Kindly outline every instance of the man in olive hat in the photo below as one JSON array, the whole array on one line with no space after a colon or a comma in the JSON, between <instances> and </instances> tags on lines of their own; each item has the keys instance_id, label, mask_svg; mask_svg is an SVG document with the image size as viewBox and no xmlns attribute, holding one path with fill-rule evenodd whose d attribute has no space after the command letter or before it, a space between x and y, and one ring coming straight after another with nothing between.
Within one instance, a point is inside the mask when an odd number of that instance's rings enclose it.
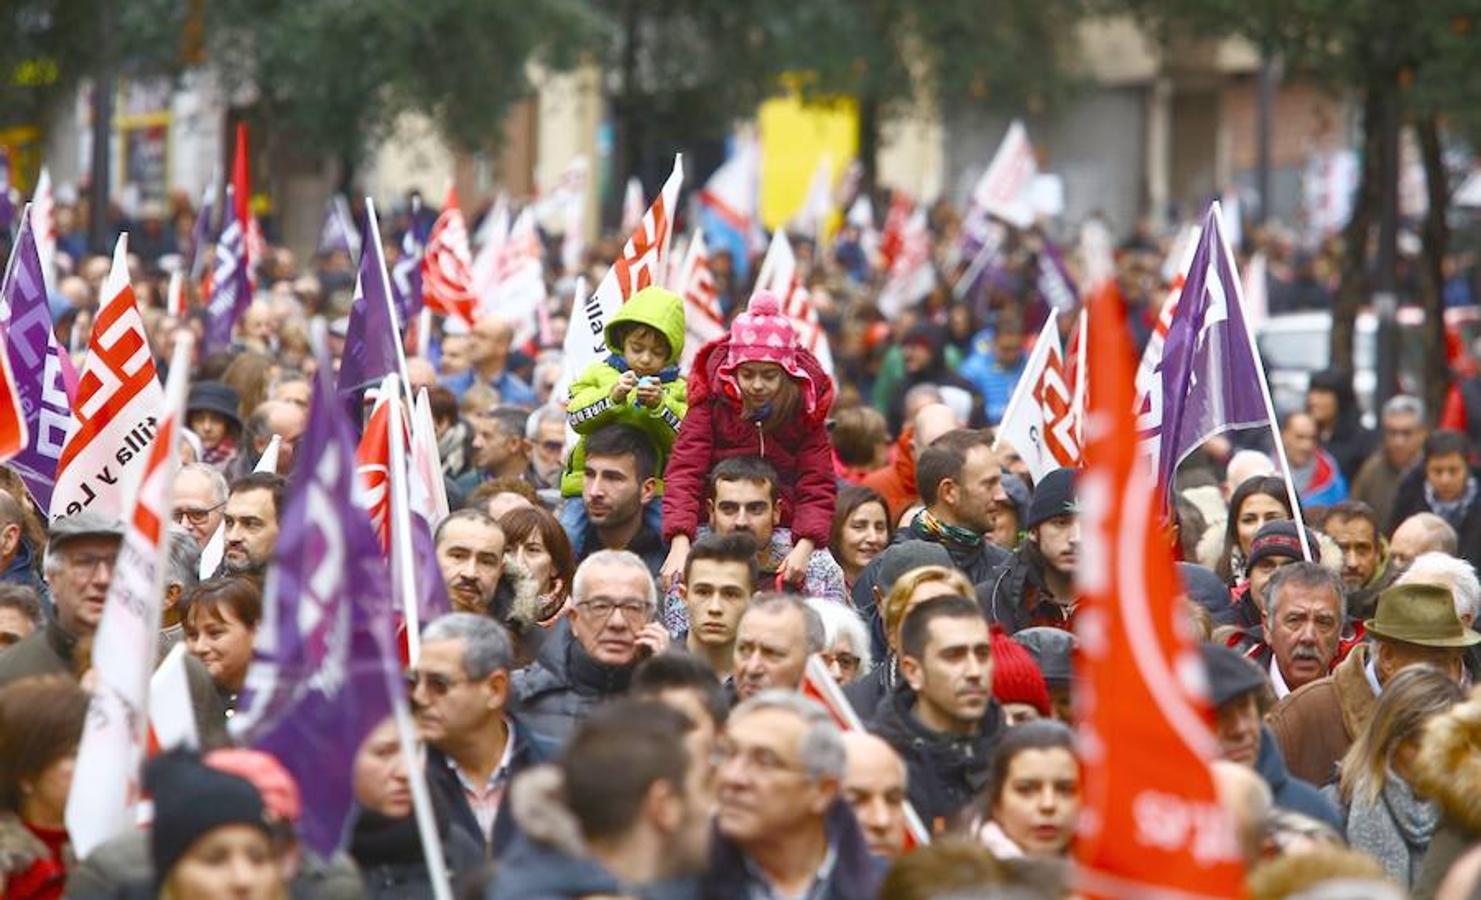
<instances>
[{"instance_id":1,"label":"man in olive hat","mask_svg":"<svg viewBox=\"0 0 1481 900\"><path fill-rule=\"evenodd\" d=\"M1461 675L1464 650L1481 642L1481 635L1464 625L1456 613L1451 590L1438 585L1408 584L1392 587L1380 594L1374 617L1363 624L1370 643L1354 649L1332 674L1297 689L1277 704L1267 718L1268 726L1280 744L1293 775L1321 785L1335 780L1335 765L1372 718L1383 686L1398 672L1413 665L1429 665L1460 681Z\"/></svg>"}]
</instances>

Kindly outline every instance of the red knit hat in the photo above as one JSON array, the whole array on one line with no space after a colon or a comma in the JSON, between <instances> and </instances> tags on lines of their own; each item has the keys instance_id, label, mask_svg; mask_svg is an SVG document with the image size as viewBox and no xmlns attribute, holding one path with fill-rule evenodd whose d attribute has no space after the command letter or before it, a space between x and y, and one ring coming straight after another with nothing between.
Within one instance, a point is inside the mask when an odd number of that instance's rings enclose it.
<instances>
[{"instance_id":1,"label":"red knit hat","mask_svg":"<svg viewBox=\"0 0 1481 900\"><path fill-rule=\"evenodd\" d=\"M1051 715L1051 704L1046 680L1032 655L998 626L994 626L991 635L991 649L993 665L992 684L993 696L1001 703L1021 703L1033 706L1044 718Z\"/></svg>"}]
</instances>

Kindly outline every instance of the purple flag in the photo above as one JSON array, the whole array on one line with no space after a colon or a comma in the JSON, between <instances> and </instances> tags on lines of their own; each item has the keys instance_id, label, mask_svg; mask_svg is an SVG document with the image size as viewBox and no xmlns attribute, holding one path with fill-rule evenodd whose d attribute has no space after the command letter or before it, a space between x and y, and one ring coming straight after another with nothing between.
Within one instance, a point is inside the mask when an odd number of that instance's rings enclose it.
<instances>
[{"instance_id":1,"label":"purple flag","mask_svg":"<svg viewBox=\"0 0 1481 900\"><path fill-rule=\"evenodd\" d=\"M40 509L49 510L58 462L72 415L62 369L64 356L56 340L42 273L42 266L31 223L30 206L26 207L0 292L0 323L10 338L6 350L30 431L29 445L7 463L20 475Z\"/></svg>"},{"instance_id":2,"label":"purple flag","mask_svg":"<svg viewBox=\"0 0 1481 900\"><path fill-rule=\"evenodd\" d=\"M1078 304L1079 296L1078 291L1064 263L1059 249L1045 236L1043 240L1043 248L1037 256L1036 288L1040 298L1057 312L1064 313L1071 313Z\"/></svg>"},{"instance_id":3,"label":"purple flag","mask_svg":"<svg viewBox=\"0 0 1481 900\"><path fill-rule=\"evenodd\" d=\"M239 220L228 212L234 208L233 189L229 185L226 190L225 223L216 244L205 339L205 352L225 349L230 345L233 327L252 300L245 255L245 237Z\"/></svg>"},{"instance_id":4,"label":"purple flag","mask_svg":"<svg viewBox=\"0 0 1481 900\"><path fill-rule=\"evenodd\" d=\"M1270 424L1259 363L1239 305L1240 284L1231 254L1221 232L1217 203L1207 215L1166 340L1163 357L1157 370L1161 388L1161 418L1153 437L1159 439L1157 475L1164 492L1171 491L1176 470L1183 459L1210 438L1227 431Z\"/></svg>"},{"instance_id":5,"label":"purple flag","mask_svg":"<svg viewBox=\"0 0 1481 900\"><path fill-rule=\"evenodd\" d=\"M342 250L353 260L357 258L360 252L360 237L355 228L348 207L341 195L335 195L327 201L317 249L319 256Z\"/></svg>"},{"instance_id":6,"label":"purple flag","mask_svg":"<svg viewBox=\"0 0 1481 900\"><path fill-rule=\"evenodd\" d=\"M189 256L190 262L189 274L191 282L199 282L205 262L204 250L206 246L215 242L211 227L211 221L213 213L213 201L216 188L214 184L205 190L192 231Z\"/></svg>"},{"instance_id":7,"label":"purple flag","mask_svg":"<svg viewBox=\"0 0 1481 900\"><path fill-rule=\"evenodd\" d=\"M399 665L392 647L391 591L386 563L363 507L353 498L358 489L354 442L329 379L330 365L321 363L300 453L280 518L280 540L265 582L262 620L257 633L241 711L232 719L231 730L240 740L276 756L296 778L303 795L302 839L326 859L342 843L353 801L351 765L361 741L392 711L393 691L399 691Z\"/></svg>"},{"instance_id":8,"label":"purple flag","mask_svg":"<svg viewBox=\"0 0 1481 900\"><path fill-rule=\"evenodd\" d=\"M8 233L14 228L15 209L12 194L12 168L9 153L4 147L0 147L0 233Z\"/></svg>"},{"instance_id":9,"label":"purple flag","mask_svg":"<svg viewBox=\"0 0 1481 900\"><path fill-rule=\"evenodd\" d=\"M415 562L418 599L418 621L424 626L439 617L452 611L443 576L437 560L433 529L421 515L413 511L409 515L413 552Z\"/></svg>"},{"instance_id":10,"label":"purple flag","mask_svg":"<svg viewBox=\"0 0 1481 900\"><path fill-rule=\"evenodd\" d=\"M367 197L367 220L361 243L366 251L361 255L354 299L349 319L338 377L338 390L343 398L380 382L386 375L400 371L399 358L400 331L393 310L389 281L373 205Z\"/></svg>"},{"instance_id":11,"label":"purple flag","mask_svg":"<svg viewBox=\"0 0 1481 900\"><path fill-rule=\"evenodd\" d=\"M410 324L419 314L423 306L421 265L425 242L425 236L419 234L418 227L420 216L420 200L414 196L410 221L401 241L401 255L393 268L391 280L394 300L401 327L404 333L410 328Z\"/></svg>"}]
</instances>

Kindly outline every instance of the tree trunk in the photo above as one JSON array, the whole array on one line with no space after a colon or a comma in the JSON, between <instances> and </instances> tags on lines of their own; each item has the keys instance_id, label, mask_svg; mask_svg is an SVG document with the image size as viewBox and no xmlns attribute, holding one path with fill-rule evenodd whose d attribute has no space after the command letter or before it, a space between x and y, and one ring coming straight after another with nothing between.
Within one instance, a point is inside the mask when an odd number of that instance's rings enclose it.
<instances>
[{"instance_id":1,"label":"tree trunk","mask_svg":"<svg viewBox=\"0 0 1481 900\"><path fill-rule=\"evenodd\" d=\"M1443 265L1450 237L1446 214L1449 201L1448 174L1445 167L1438 114L1428 112L1416 124L1426 178L1428 208L1422 228L1423 274L1420 293L1424 313L1423 330L1423 398L1431 421L1437 420L1449 387L1450 373L1446 354L1443 293L1444 282Z\"/></svg>"},{"instance_id":2,"label":"tree trunk","mask_svg":"<svg viewBox=\"0 0 1481 900\"><path fill-rule=\"evenodd\" d=\"M1360 178L1351 216L1342 236L1343 258L1339 283L1332 311L1332 328L1330 338L1330 367L1354 372L1354 344L1356 316L1367 299L1369 265L1368 246L1381 175L1380 155L1382 120L1382 94L1380 85L1370 82L1364 91L1363 132Z\"/></svg>"},{"instance_id":3,"label":"tree trunk","mask_svg":"<svg viewBox=\"0 0 1481 900\"><path fill-rule=\"evenodd\" d=\"M860 194L873 198L877 182L879 145L880 141L879 101L872 91L866 91L858 100L858 157L861 164Z\"/></svg>"},{"instance_id":4,"label":"tree trunk","mask_svg":"<svg viewBox=\"0 0 1481 900\"><path fill-rule=\"evenodd\" d=\"M620 221L626 181L636 170L640 140L638 132L638 87L637 83L639 20L637 0L625 0L622 6L623 40L620 64L621 83L618 95L611 101L615 135L612 146L611 179L601 207L603 223L614 229Z\"/></svg>"}]
</instances>

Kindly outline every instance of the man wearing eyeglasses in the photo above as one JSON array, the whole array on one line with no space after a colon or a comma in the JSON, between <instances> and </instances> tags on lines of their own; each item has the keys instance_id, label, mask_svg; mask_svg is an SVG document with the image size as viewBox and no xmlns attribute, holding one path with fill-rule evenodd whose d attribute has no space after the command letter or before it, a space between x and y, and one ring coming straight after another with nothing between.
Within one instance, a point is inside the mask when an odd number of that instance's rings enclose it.
<instances>
[{"instance_id":1,"label":"man wearing eyeglasses","mask_svg":"<svg viewBox=\"0 0 1481 900\"><path fill-rule=\"evenodd\" d=\"M28 676L57 674L77 676L76 646L96 632L114 571L114 560L123 537L123 524L86 509L52 523L45 567L54 602L54 614L43 626L0 654L0 686ZM225 739L225 715L209 675L198 659L187 655L185 666L192 702L203 745L210 746Z\"/></svg>"},{"instance_id":2,"label":"man wearing eyeglasses","mask_svg":"<svg viewBox=\"0 0 1481 900\"><path fill-rule=\"evenodd\" d=\"M513 687L517 707L535 731L564 743L575 727L601 701L626 692L635 666L645 658L663 652L669 644L668 632L656 622L657 588L643 559L626 550L601 550L584 559L573 576L573 601L567 619L548 637L535 662L513 674Z\"/></svg>"},{"instance_id":3,"label":"man wearing eyeglasses","mask_svg":"<svg viewBox=\"0 0 1481 900\"><path fill-rule=\"evenodd\" d=\"M227 481L221 473L211 466L201 463L194 463L182 467L176 477L173 487L172 509L175 521L189 531L202 550L222 523L228 492Z\"/></svg>"},{"instance_id":4,"label":"man wearing eyeglasses","mask_svg":"<svg viewBox=\"0 0 1481 900\"><path fill-rule=\"evenodd\" d=\"M512 644L501 626L488 617L469 613L450 613L430 623L421 635L421 651L415 666L407 671L406 681L420 739L429 746L425 773L430 788L442 795L455 828L461 828L484 848L486 856L497 856L515 833L504 799L510 781L524 769L549 757L554 748L550 741L535 735L509 713L509 671L512 661Z\"/></svg>"},{"instance_id":5,"label":"man wearing eyeglasses","mask_svg":"<svg viewBox=\"0 0 1481 900\"><path fill-rule=\"evenodd\" d=\"M810 898L871 898L878 895L882 872L840 790L846 768L846 752L839 729L823 707L792 691L769 690L742 702L731 714L715 752L717 799L715 844L702 892L705 897L729 898L784 897Z\"/></svg>"}]
</instances>

